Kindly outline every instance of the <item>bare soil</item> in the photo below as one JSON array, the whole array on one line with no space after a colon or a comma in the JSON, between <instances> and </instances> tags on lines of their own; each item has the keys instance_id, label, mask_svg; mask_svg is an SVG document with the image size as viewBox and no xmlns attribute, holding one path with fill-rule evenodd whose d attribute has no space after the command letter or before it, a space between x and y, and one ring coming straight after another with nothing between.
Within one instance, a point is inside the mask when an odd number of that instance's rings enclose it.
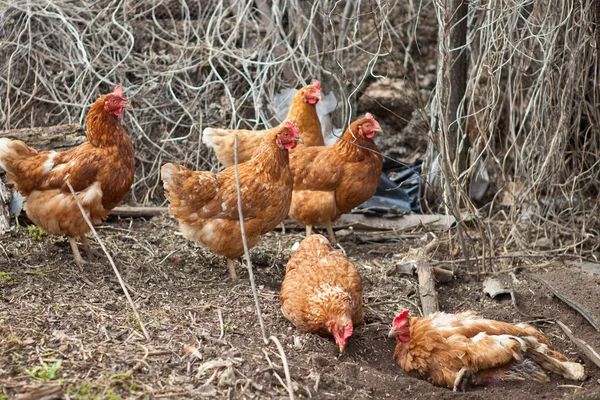
<instances>
[{"instance_id":1,"label":"bare soil","mask_svg":"<svg viewBox=\"0 0 600 400\"><path fill-rule=\"evenodd\" d=\"M189 398L275 399L287 397L282 363L274 344L263 345L246 270L238 265L239 283L230 282L224 260L178 236L175 222L166 216L147 220L112 220L99 228L99 234L113 256L152 338L146 342L106 257L83 256L89 261L81 271L74 263L68 241L63 237L43 236L40 241L23 225L0 239L0 398L58 398L81 399ZM353 398L464 399L509 399L600 398L600 370L584 357L552 321L558 318L595 349L600 349L600 335L584 319L530 276L538 274L571 297L583 293L577 301L597 314L600 303L600 277L584 270L572 275L563 266L547 269L526 269L511 275L498 275L516 292L517 308L507 298L493 299L483 293L481 281L466 273L448 284L438 284L441 310L450 312L473 309L492 319L533 322L569 359L584 363L589 377L585 382L570 382L554 375L548 384L526 382L489 388L474 388L458 394L406 375L391 359L395 343L386 337L392 317L405 307L417 312L418 298L416 278L399 273L396 267L411 246L424 246L418 238L425 230L377 244L377 233L341 236L341 244L364 278L365 323L357 327L345 354L340 355L332 339L298 332L281 314L278 293L292 245L304 237L299 232L269 233L251 255L268 335L277 335L285 350L297 397L319 399ZM183 352L188 345L198 349L195 356ZM450 258L449 254L437 254L436 259ZM93 238L93 247L101 249Z\"/></svg>"}]
</instances>

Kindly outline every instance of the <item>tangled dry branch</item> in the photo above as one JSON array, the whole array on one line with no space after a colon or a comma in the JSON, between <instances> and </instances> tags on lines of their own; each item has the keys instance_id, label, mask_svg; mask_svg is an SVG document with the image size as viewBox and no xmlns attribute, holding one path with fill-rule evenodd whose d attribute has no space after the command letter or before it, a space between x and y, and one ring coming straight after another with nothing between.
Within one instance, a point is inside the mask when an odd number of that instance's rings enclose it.
<instances>
[{"instance_id":1,"label":"tangled dry branch","mask_svg":"<svg viewBox=\"0 0 600 400\"><path fill-rule=\"evenodd\" d=\"M175 161L199 170L216 167L199 136L205 126L260 128L277 124L271 99L283 87L300 87L314 78L322 79L326 90L334 90L343 101L337 112L338 125L344 125L356 115L356 98L369 82L383 77L392 68L419 87L423 79L422 42L429 38L419 37L417 28L424 24L422 11L439 0L399 2L318 0L313 2L259 0L240 2L225 0L80 0L74 1L0 0L0 129L83 123L90 104L98 95L121 83L136 109L122 117L136 144L137 169L131 203L161 203L159 168L166 161ZM540 238L551 238L554 246L575 253L598 248L598 207L593 199L599 194L600 103L597 14L592 0L504 0L482 1L469 1L467 45L447 51L466 51L469 58L467 92L458 118L460 129L469 134L472 150L464 182L473 181L486 167L490 175L492 199L485 219L505 223L501 240L493 237L491 223L481 222L480 230L492 250L500 245L526 248ZM481 214L472 203L465 188L456 201L472 215ZM495 214L499 205L508 205L500 214Z\"/></svg>"},{"instance_id":2,"label":"tangled dry branch","mask_svg":"<svg viewBox=\"0 0 600 400\"><path fill-rule=\"evenodd\" d=\"M533 247L542 239L546 246L565 253L592 256L598 248L600 169L600 96L598 60L598 24L594 1L516 1L469 1L467 45L463 48L446 49L447 52L466 51L470 59L466 94L457 118L459 129L469 135L471 144L470 167L461 178L456 172L449 178L466 182L473 181L485 170L490 172L493 197L487 218L477 220L491 256L499 246L526 249ZM463 185L457 201L475 216L480 214L469 198L467 185ZM502 238L494 237L492 225L498 222L504 223ZM438 90L434 106L441 101ZM507 206L499 214L497 206Z\"/></svg>"},{"instance_id":3,"label":"tangled dry branch","mask_svg":"<svg viewBox=\"0 0 600 400\"><path fill-rule=\"evenodd\" d=\"M261 128L277 124L271 99L283 87L301 87L316 78L325 80L325 89L339 92L346 88L341 76L360 85L373 70L347 71L346 67L358 58L373 66L381 55L380 36L394 29L385 19L375 23L379 32L363 33L360 22L386 16L395 4L363 3L359 0L342 3L326 0L312 2L310 8L298 0L279 2L260 0L246 2L207 0L77 1L15 0L0 2L0 100L0 129L54 125L64 123L84 123L89 106L99 94L108 92L117 84L122 85L135 110L123 116L125 125L133 136L138 164L132 200L139 203L160 200L159 168L164 162L173 160L198 169L209 169L215 166L199 137L205 126L240 128ZM344 120L350 118L352 102L348 101L341 108L345 113Z\"/></svg>"}]
</instances>

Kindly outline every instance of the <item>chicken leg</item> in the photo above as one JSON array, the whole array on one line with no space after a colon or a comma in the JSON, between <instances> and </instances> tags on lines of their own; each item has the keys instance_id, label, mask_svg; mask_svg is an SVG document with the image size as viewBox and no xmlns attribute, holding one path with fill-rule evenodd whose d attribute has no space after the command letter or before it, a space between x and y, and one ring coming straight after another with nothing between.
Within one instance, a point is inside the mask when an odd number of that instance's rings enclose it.
<instances>
[{"instance_id":1,"label":"chicken leg","mask_svg":"<svg viewBox=\"0 0 600 400\"><path fill-rule=\"evenodd\" d=\"M331 244L334 248L337 244L337 243L334 232L332 226L332 222L329 220L327 220L326 223L326 227Z\"/></svg>"},{"instance_id":2,"label":"chicken leg","mask_svg":"<svg viewBox=\"0 0 600 400\"><path fill-rule=\"evenodd\" d=\"M85 234L81 234L80 237L82 244L83 250L88 254L92 255L96 257L100 257L101 253L95 249L91 247L91 246Z\"/></svg>"},{"instance_id":3,"label":"chicken leg","mask_svg":"<svg viewBox=\"0 0 600 400\"><path fill-rule=\"evenodd\" d=\"M78 248L78 246L75 238L69 236L68 238L74 257L76 263L79 268L82 269L84 264L86 263L82 258Z\"/></svg>"},{"instance_id":4,"label":"chicken leg","mask_svg":"<svg viewBox=\"0 0 600 400\"><path fill-rule=\"evenodd\" d=\"M238 277L235 268L235 260L227 258L227 265L231 279L233 280L231 281L237 281L238 279Z\"/></svg>"},{"instance_id":5,"label":"chicken leg","mask_svg":"<svg viewBox=\"0 0 600 400\"><path fill-rule=\"evenodd\" d=\"M312 233L312 225L306 225L306 237L309 237Z\"/></svg>"},{"instance_id":6,"label":"chicken leg","mask_svg":"<svg viewBox=\"0 0 600 400\"><path fill-rule=\"evenodd\" d=\"M463 367L456 375L453 388L453 392L465 392L467 388L471 382L474 376L474 371L469 368Z\"/></svg>"}]
</instances>

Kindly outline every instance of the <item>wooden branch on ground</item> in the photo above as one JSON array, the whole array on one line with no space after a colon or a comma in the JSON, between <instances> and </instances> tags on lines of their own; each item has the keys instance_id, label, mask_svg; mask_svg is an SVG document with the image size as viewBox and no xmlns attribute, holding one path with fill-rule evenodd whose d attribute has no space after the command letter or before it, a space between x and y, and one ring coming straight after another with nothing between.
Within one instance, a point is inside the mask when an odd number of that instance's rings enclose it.
<instances>
[{"instance_id":1,"label":"wooden branch on ground","mask_svg":"<svg viewBox=\"0 0 600 400\"><path fill-rule=\"evenodd\" d=\"M76 146L86 141L85 129L81 126L76 124L68 124L46 127L41 127L20 129L0 131L0 137L23 141L29 146L39 151L52 150L62 151Z\"/></svg>"},{"instance_id":2,"label":"wooden branch on ground","mask_svg":"<svg viewBox=\"0 0 600 400\"><path fill-rule=\"evenodd\" d=\"M110 216L114 216L124 218L149 218L168 213L168 207L134 207L124 206L122 207L116 207L111 211Z\"/></svg>"},{"instance_id":3,"label":"wooden branch on ground","mask_svg":"<svg viewBox=\"0 0 600 400\"><path fill-rule=\"evenodd\" d=\"M564 295L554 288L548 283L543 279L535 275L531 275L531 278L540 283L548 289L556 297L562 301L585 318L596 330L600 332L600 323L594 319L590 312L578 303L570 299Z\"/></svg>"},{"instance_id":4,"label":"wooden branch on ground","mask_svg":"<svg viewBox=\"0 0 600 400\"><path fill-rule=\"evenodd\" d=\"M439 311L438 295L435 286L434 271L429 259L428 254L436 247L438 242L437 238L434 238L428 245L415 251L415 264L417 269L417 273L419 285L419 293L423 315L423 316L427 316Z\"/></svg>"},{"instance_id":5,"label":"wooden branch on ground","mask_svg":"<svg viewBox=\"0 0 600 400\"><path fill-rule=\"evenodd\" d=\"M569 338L578 348L582 352L587 356L589 360L593 362L596 366L600 367L600 355L589 345L584 341L576 337L569 328L560 321L556 321L557 324Z\"/></svg>"}]
</instances>

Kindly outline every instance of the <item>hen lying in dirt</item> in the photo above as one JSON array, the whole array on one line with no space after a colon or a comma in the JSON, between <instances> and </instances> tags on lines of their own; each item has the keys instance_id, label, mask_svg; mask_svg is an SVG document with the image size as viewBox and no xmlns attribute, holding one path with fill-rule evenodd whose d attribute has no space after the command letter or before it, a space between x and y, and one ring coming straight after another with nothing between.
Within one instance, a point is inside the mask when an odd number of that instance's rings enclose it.
<instances>
[{"instance_id":1,"label":"hen lying in dirt","mask_svg":"<svg viewBox=\"0 0 600 400\"><path fill-rule=\"evenodd\" d=\"M568 361L564 355L554 350L549 340L533 327L525 323L514 324L481 318L472 311L450 314L439 312L425 318L409 317L409 311L405 310L394 319L389 335L398 339L394 354L395 361L407 372L427 379L436 385L463 391L468 384L485 386L505 381L515 381L532 380L538 382L545 382L549 381L545 371L556 373L568 379L581 380L585 378L583 365Z\"/></svg>"},{"instance_id":2,"label":"hen lying in dirt","mask_svg":"<svg viewBox=\"0 0 600 400\"><path fill-rule=\"evenodd\" d=\"M180 230L186 238L196 241L217 254L227 257L227 264L231 278L237 279L234 260L244 253L239 219L237 189L235 175L235 167L229 167L217 174L203 171L196 172L175 164L169 163L162 166L161 172L165 190L165 195L170 202L169 211L180 223ZM247 242L249 249L257 244L261 235L273 230L288 214L292 194L293 180L289 166L288 150L294 148L301 139L295 126L290 122L285 122L265 136L252 159L238 166L242 203L242 211Z\"/></svg>"},{"instance_id":3,"label":"hen lying in dirt","mask_svg":"<svg viewBox=\"0 0 600 400\"><path fill-rule=\"evenodd\" d=\"M134 177L134 150L131 139L117 118L125 108L131 108L123 96L121 87L117 86L112 93L100 96L90 108L86 121L86 132L88 141L75 148L63 152L47 151L38 152L21 141L0 138L0 168L7 172L7 183L14 185L14 190L24 198L24 209L30 219L50 234L67 234L77 265L81 267L84 262L77 247L76 236L80 237L86 250L91 251L85 235L90 229L83 217L66 183L68 180L73 187L79 200L93 224L100 224L117 204L122 201L132 185Z\"/></svg>"},{"instance_id":4,"label":"hen lying in dirt","mask_svg":"<svg viewBox=\"0 0 600 400\"><path fill-rule=\"evenodd\" d=\"M359 273L347 257L332 248L328 240L323 235L311 235L302 241L299 247L287 263L286 274L280 292L281 308L284 316L302 331L333 336L341 352L346 348L348 338L353 334L353 325L361 323L363 319L362 298L362 282Z\"/></svg>"}]
</instances>

